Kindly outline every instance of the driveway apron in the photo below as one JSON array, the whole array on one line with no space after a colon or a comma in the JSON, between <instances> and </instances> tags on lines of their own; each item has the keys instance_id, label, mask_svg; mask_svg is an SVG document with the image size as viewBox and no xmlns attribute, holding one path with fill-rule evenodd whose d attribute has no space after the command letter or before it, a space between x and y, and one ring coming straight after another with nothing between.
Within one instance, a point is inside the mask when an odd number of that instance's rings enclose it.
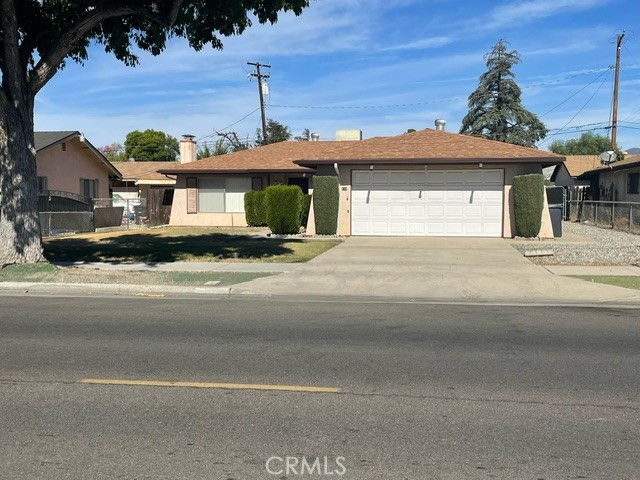
<instances>
[{"instance_id":1,"label":"driveway apron","mask_svg":"<svg viewBox=\"0 0 640 480\"><path fill-rule=\"evenodd\" d=\"M234 288L237 293L250 292L272 295L318 296L392 297L406 299L425 299L449 301L469 301L588 303L640 303L640 292L624 288L592 283L554 275L544 268L531 263L502 239L422 237L350 237L345 242L288 273L247 282Z\"/></svg>"}]
</instances>

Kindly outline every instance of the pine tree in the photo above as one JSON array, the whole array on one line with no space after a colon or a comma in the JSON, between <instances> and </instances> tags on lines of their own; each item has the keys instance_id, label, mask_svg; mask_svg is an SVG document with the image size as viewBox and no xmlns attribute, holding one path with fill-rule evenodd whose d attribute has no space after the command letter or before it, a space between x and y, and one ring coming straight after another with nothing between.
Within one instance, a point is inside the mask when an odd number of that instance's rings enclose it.
<instances>
[{"instance_id":1,"label":"pine tree","mask_svg":"<svg viewBox=\"0 0 640 480\"><path fill-rule=\"evenodd\" d=\"M530 147L546 136L547 130L545 126L536 115L524 108L521 102L521 90L514 80L515 76L511 69L515 65L520 63L520 57L517 51L507 52L507 43L501 39L485 57L488 70L480 76L477 89L471 93L468 99L469 110L462 122L460 133Z\"/></svg>"}]
</instances>

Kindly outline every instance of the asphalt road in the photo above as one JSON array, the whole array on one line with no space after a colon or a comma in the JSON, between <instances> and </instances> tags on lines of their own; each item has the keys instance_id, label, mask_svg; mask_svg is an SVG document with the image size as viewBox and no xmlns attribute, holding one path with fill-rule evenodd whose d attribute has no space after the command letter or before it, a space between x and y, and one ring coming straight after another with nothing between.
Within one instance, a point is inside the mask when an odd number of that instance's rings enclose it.
<instances>
[{"instance_id":1,"label":"asphalt road","mask_svg":"<svg viewBox=\"0 0 640 480\"><path fill-rule=\"evenodd\" d=\"M640 478L640 319L636 309L517 307L398 303L298 302L242 298L188 299L146 298L41 297L0 295L0 478L93 478L254 479L336 478L355 479L519 478L534 479L581 478ZM330 387L340 389L340 393L330 393L90 384L79 383L84 379L208 382Z\"/></svg>"}]
</instances>

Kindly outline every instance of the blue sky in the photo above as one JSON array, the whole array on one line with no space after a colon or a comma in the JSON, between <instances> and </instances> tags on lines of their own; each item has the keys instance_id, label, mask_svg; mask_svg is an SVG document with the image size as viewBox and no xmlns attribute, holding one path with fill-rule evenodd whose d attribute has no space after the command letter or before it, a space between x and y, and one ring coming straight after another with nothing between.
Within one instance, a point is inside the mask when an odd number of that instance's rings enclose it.
<instances>
[{"instance_id":1,"label":"blue sky","mask_svg":"<svg viewBox=\"0 0 640 480\"><path fill-rule=\"evenodd\" d=\"M246 79L252 68L245 62L254 61L271 64L267 116L289 126L296 136L306 127L326 139L334 139L336 129L360 128L365 137L400 134L410 128L433 128L435 118L446 118L448 131L457 131L467 110L467 96L476 88L479 75L486 69L483 56L502 37L523 57L514 69L525 107L537 114L552 132L538 147L545 149L551 140L573 138L590 129L602 134L610 118L616 34L626 29L622 50L618 142L622 148L640 147L640 3L636 0L527 0L521 1L453 0L314 0L301 16L283 15L277 25L255 25L241 36L224 39L224 51L208 48L194 53L182 39L172 40L164 54L154 57L143 53L139 67L128 68L95 46L85 66L69 64L40 93L36 100L36 130L81 130L95 146L123 141L130 130L158 129L179 138L184 133L194 134L201 143L215 140L214 132L230 125L241 136L253 139L260 120L256 82Z\"/></svg>"}]
</instances>

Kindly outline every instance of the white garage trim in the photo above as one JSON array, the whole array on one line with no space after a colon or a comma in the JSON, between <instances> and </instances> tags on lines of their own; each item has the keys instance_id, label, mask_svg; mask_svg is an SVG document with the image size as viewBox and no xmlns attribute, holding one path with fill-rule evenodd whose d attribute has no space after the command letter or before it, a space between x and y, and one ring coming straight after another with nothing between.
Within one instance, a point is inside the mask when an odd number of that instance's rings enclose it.
<instances>
[{"instance_id":1,"label":"white garage trim","mask_svg":"<svg viewBox=\"0 0 640 480\"><path fill-rule=\"evenodd\" d=\"M504 170L498 169L451 170L356 170L352 171L351 214L351 235L420 236L446 236L501 237L503 232Z\"/></svg>"}]
</instances>

